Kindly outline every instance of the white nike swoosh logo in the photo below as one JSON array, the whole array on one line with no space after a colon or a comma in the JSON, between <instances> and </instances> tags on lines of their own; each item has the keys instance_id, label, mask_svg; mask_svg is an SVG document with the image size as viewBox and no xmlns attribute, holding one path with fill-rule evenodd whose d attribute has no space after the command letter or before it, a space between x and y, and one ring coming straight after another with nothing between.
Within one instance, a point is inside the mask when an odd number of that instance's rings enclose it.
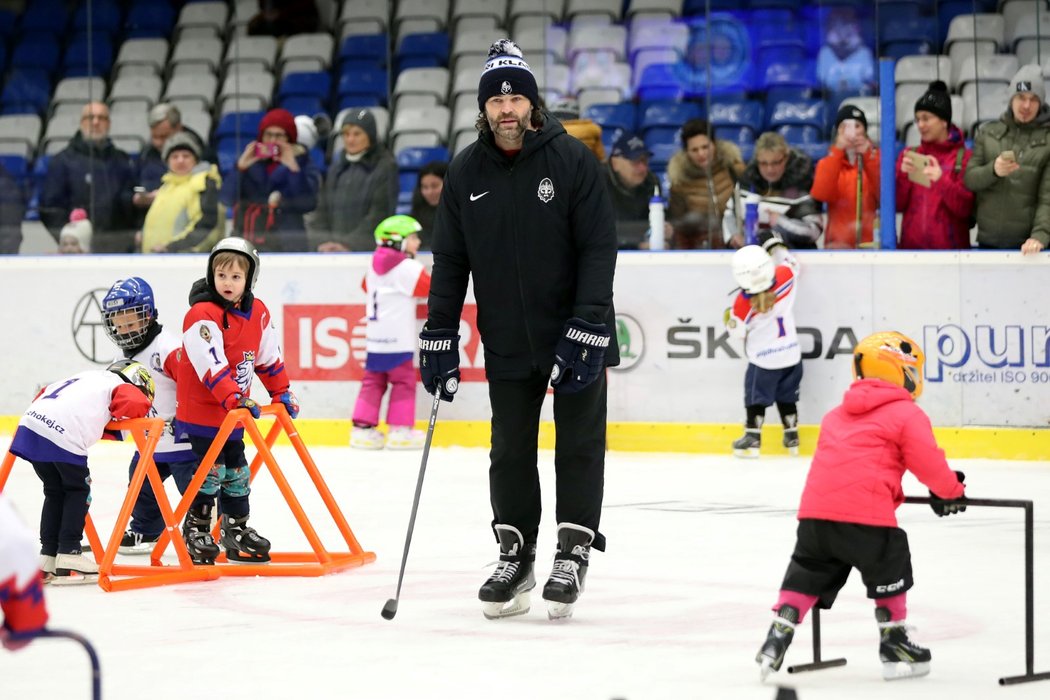
<instances>
[{"instance_id":1,"label":"white nike swoosh logo","mask_svg":"<svg viewBox=\"0 0 1050 700\"><path fill-rule=\"evenodd\" d=\"M475 196L472 192L469 198L472 203L473 202L483 197L489 193L489 191L486 191L482 193Z\"/></svg>"}]
</instances>

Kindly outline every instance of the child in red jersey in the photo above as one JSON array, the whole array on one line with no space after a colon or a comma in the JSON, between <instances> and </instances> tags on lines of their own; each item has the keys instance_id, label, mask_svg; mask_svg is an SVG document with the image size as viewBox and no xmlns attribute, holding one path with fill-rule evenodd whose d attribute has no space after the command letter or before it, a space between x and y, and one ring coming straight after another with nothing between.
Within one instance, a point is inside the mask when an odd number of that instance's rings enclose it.
<instances>
[{"instance_id":1,"label":"child in red jersey","mask_svg":"<svg viewBox=\"0 0 1050 700\"><path fill-rule=\"evenodd\" d=\"M267 306L252 293L259 272L259 258L255 248L243 238L231 237L218 242L209 256L206 277L194 283L190 295L191 307L184 320L183 348L177 376L176 440L189 442L198 459L204 457L228 412L243 407L259 418L259 405L249 397L253 375L258 375L273 400L283 402L292 418L298 416L299 403L290 390L277 335ZM211 515L217 493L221 504L220 540L229 561L269 562L270 542L246 525L249 515L249 469L244 454L243 429L237 429L229 436L187 514L182 533L194 563L213 564L220 550L210 534Z\"/></svg>"},{"instance_id":2,"label":"child in red jersey","mask_svg":"<svg viewBox=\"0 0 1050 700\"><path fill-rule=\"evenodd\" d=\"M940 517L965 510L964 474L950 470L943 451L937 446L928 416L913 401L921 394L924 353L915 342L897 332L876 333L859 342L852 355L855 380L845 394L843 402L823 418L816 450L801 499L797 540L774 610L777 614L757 658L763 678L772 670L780 669L795 628L814 605L829 608L853 567L859 569L869 597L875 600L883 674L887 680L928 674L931 651L911 642L905 629L906 593L913 585L910 550L906 533L896 525L895 510L904 500L901 479L908 470L930 488L934 512Z\"/></svg>"},{"instance_id":3,"label":"child in red jersey","mask_svg":"<svg viewBox=\"0 0 1050 700\"><path fill-rule=\"evenodd\" d=\"M21 648L32 641L33 636L43 630L48 617L42 589L42 572L37 563L32 535L18 517L6 497L0 492L0 609L3 613L3 623L0 627L0 643L7 649L13 651Z\"/></svg>"}]
</instances>

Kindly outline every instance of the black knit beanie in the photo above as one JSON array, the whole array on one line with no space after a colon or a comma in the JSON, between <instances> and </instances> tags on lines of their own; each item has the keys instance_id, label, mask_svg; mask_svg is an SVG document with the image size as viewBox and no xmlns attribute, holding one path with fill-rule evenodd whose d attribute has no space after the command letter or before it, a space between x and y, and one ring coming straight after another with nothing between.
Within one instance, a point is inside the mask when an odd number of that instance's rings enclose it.
<instances>
[{"instance_id":1,"label":"black knit beanie","mask_svg":"<svg viewBox=\"0 0 1050 700\"><path fill-rule=\"evenodd\" d=\"M520 48L510 39L500 39L492 44L479 82L478 99L479 110L484 112L487 100L493 96L518 94L527 97L534 107L539 105L539 92L536 80L529 66L524 59Z\"/></svg>"},{"instance_id":2,"label":"black knit beanie","mask_svg":"<svg viewBox=\"0 0 1050 700\"><path fill-rule=\"evenodd\" d=\"M952 120L952 107L947 85L942 80L935 80L929 84L928 90L916 101L914 111L925 111L931 113L950 124Z\"/></svg>"}]
</instances>

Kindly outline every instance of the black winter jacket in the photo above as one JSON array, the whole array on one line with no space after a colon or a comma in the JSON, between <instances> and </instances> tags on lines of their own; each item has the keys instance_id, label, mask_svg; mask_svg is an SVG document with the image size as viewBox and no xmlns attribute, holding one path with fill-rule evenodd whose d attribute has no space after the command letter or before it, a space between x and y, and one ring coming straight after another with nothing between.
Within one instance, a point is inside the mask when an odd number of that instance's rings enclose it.
<instances>
[{"instance_id":1,"label":"black winter jacket","mask_svg":"<svg viewBox=\"0 0 1050 700\"><path fill-rule=\"evenodd\" d=\"M617 243L614 213L595 157L580 141L568 135L558 122L545 112L545 124L536 131L526 131L522 151L510 159L495 146L491 134L485 134L455 157L449 168L435 220L433 243L433 268L429 304L428 329L458 329L469 276L473 275L478 327L485 349L486 376L495 379L521 379L536 371L549 372L553 364L555 348L567 320L575 316L591 323L603 323L614 334L613 284ZM610 344L605 359L607 367L620 363L616 342Z\"/></svg>"}]
</instances>

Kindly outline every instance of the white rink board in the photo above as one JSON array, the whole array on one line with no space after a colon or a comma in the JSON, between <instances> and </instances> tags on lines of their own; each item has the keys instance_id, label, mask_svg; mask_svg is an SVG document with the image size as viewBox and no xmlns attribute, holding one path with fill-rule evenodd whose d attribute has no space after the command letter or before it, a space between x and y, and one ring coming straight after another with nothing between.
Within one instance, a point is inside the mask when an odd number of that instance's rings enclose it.
<instances>
[{"instance_id":1,"label":"white rink board","mask_svg":"<svg viewBox=\"0 0 1050 700\"><path fill-rule=\"evenodd\" d=\"M922 403L936 425L1046 426L1050 421L1050 317L1044 303L1050 260L1046 255L1025 258L1015 253L820 252L799 253L802 269L796 315L804 350L815 357L805 360L800 413L803 423L815 423L840 397L850 378L848 355L854 341L875 330L897 329L919 340L927 350L926 389ZM733 423L742 415L743 348L725 343L720 320L734 286L729 269L730 252L684 253L622 253L617 271L615 291L625 366L610 375L610 421ZM0 416L21 414L40 384L108 361L116 354L102 330L97 302L113 280L134 274L145 278L154 288L162 322L180 330L190 284L203 275L204 255L162 256L23 256L0 259L7 301L0 309L0 321L11 333L0 358L8 382L0 398ZM363 358L363 293L359 285L371 257L363 254L325 255L270 255L264 255L257 292L270 308L281 331L289 368L307 418L348 418L359 388L357 365ZM443 419L488 420L488 399L483 377L483 355L471 323L462 325L464 382L455 402L443 411ZM420 391L417 414L424 415L428 404Z\"/></svg>"}]
</instances>

